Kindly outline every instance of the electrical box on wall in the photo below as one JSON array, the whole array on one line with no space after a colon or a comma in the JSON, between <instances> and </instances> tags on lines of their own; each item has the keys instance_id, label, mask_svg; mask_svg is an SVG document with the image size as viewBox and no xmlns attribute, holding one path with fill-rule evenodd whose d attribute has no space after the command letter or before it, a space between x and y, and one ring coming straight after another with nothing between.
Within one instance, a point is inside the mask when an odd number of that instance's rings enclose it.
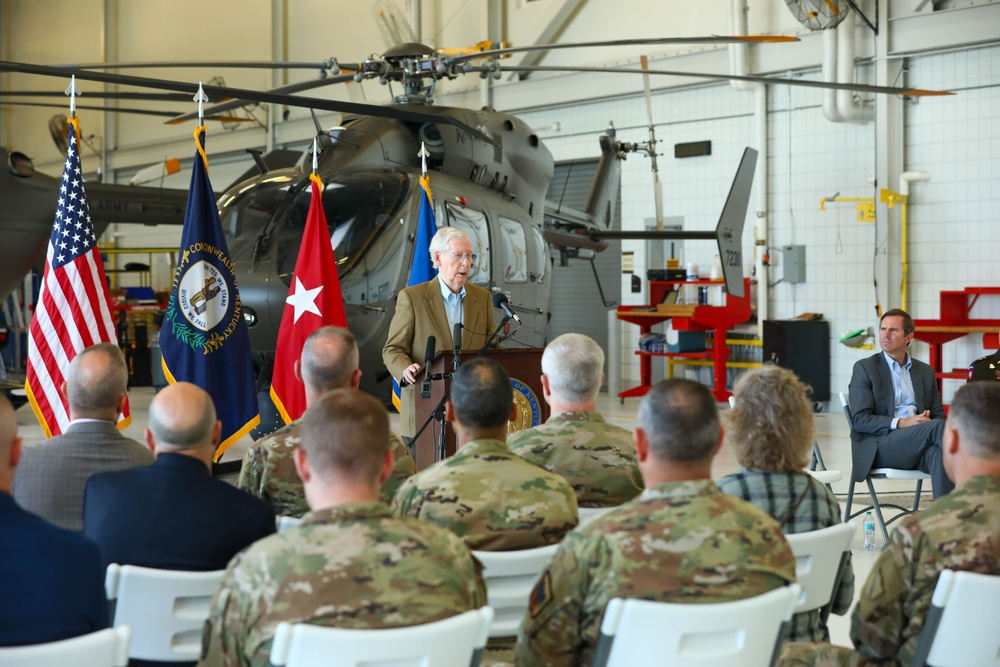
<instances>
[{"instance_id":1,"label":"electrical box on wall","mask_svg":"<svg viewBox=\"0 0 1000 667\"><path fill-rule=\"evenodd\" d=\"M783 276L782 280L787 283L800 283L805 282L806 277L805 270L805 245L787 245L782 247L783 272Z\"/></svg>"}]
</instances>

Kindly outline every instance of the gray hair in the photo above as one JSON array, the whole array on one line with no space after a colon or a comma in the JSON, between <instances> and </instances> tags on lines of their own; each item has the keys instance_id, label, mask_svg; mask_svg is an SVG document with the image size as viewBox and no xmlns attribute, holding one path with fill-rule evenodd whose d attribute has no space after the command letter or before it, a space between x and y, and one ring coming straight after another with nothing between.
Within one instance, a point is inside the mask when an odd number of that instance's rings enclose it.
<instances>
[{"instance_id":1,"label":"gray hair","mask_svg":"<svg viewBox=\"0 0 1000 667\"><path fill-rule=\"evenodd\" d=\"M949 408L948 421L960 434L962 447L970 456L996 460L1000 458L1000 383L991 381L977 381L963 385L955 393Z\"/></svg>"},{"instance_id":2,"label":"gray hair","mask_svg":"<svg viewBox=\"0 0 1000 667\"><path fill-rule=\"evenodd\" d=\"M325 326L316 330L307 338L301 353L300 371L304 382L320 393L348 386L353 372L359 368L359 350L355 336L345 328L333 326Z\"/></svg>"},{"instance_id":3,"label":"gray hair","mask_svg":"<svg viewBox=\"0 0 1000 667\"><path fill-rule=\"evenodd\" d=\"M436 258L436 253L441 252L449 252L451 241L457 239L463 239L467 241L471 244L471 240L465 232L456 227L445 226L440 228L432 238L429 244L429 251L431 260L434 268L441 268Z\"/></svg>"},{"instance_id":4,"label":"gray hair","mask_svg":"<svg viewBox=\"0 0 1000 667\"><path fill-rule=\"evenodd\" d=\"M582 334L568 333L557 337L546 346L541 359L542 372L547 376L550 388L556 397L564 401L576 403L587 402L595 400L600 390L605 357L603 350L594 340Z\"/></svg>"},{"instance_id":5,"label":"gray hair","mask_svg":"<svg viewBox=\"0 0 1000 667\"><path fill-rule=\"evenodd\" d=\"M66 392L71 411L84 415L102 412L114 409L121 397L127 393L128 371L124 355L117 345L110 343L99 343L80 352L71 362L66 378Z\"/></svg>"},{"instance_id":6,"label":"gray hair","mask_svg":"<svg viewBox=\"0 0 1000 667\"><path fill-rule=\"evenodd\" d=\"M655 459L661 462L680 461L704 461L712 458L717 448L721 431L718 409L714 398L707 388L698 383L683 379L671 379L659 383L650 390L641 403L638 415L638 425L648 437L651 453Z\"/></svg>"}]
</instances>

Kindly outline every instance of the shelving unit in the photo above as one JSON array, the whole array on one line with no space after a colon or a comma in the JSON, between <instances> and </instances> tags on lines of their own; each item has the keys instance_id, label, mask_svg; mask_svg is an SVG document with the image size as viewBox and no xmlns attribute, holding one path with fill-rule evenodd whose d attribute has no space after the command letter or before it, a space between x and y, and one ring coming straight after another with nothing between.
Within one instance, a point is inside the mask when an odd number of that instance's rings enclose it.
<instances>
[{"instance_id":1,"label":"shelving unit","mask_svg":"<svg viewBox=\"0 0 1000 667\"><path fill-rule=\"evenodd\" d=\"M701 352L659 352L635 351L640 358L640 385L620 392L619 399L644 396L651 389L652 367L652 357L664 357L692 362L711 359L714 372L714 382L713 393L719 402L726 402L731 394L726 388L726 373L728 352L726 332L732 327L749 319L751 314L749 278L744 278L743 298L726 294L726 306L699 305L683 306L662 306L664 299L677 286L720 286L722 281L703 280L691 281L650 281L650 306L622 306L617 311L618 319L639 326L641 334L650 333L652 327L669 319L676 331L712 331L714 343L711 349Z\"/></svg>"}]
</instances>

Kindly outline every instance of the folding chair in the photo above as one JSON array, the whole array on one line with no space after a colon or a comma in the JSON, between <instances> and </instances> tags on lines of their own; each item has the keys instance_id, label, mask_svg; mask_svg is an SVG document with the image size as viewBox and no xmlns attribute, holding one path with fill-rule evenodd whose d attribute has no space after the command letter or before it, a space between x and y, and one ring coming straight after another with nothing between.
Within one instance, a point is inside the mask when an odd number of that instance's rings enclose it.
<instances>
[{"instance_id":1,"label":"folding chair","mask_svg":"<svg viewBox=\"0 0 1000 667\"><path fill-rule=\"evenodd\" d=\"M473 555L484 566L483 575L487 587L489 607L493 610L494 615L489 632L490 637L515 637L528 607L530 595L541 573L551 561L558 547L557 544L538 548L516 551L491 552L483 551L473 551Z\"/></svg>"},{"instance_id":2,"label":"folding chair","mask_svg":"<svg viewBox=\"0 0 1000 667\"><path fill-rule=\"evenodd\" d=\"M587 523L601 516L611 510L617 508L614 506L607 507L582 507L578 508L579 521L580 525Z\"/></svg>"},{"instance_id":3,"label":"folding chair","mask_svg":"<svg viewBox=\"0 0 1000 667\"><path fill-rule=\"evenodd\" d=\"M796 602L795 613L800 613L820 609L823 623L827 621L835 594L840 585L844 569L851 556L850 547L856 527L853 521L802 533L789 534L785 536L796 559L796 581L801 588L800 597Z\"/></svg>"},{"instance_id":4,"label":"folding chair","mask_svg":"<svg viewBox=\"0 0 1000 667\"><path fill-rule=\"evenodd\" d=\"M113 563L108 566L105 585L108 599L115 601L113 615L115 624L126 624L131 628L132 638L128 656L134 659L173 662L196 661L200 656L204 626L209 614L210 603L225 571L198 572L163 570Z\"/></svg>"},{"instance_id":5,"label":"folding chair","mask_svg":"<svg viewBox=\"0 0 1000 667\"><path fill-rule=\"evenodd\" d=\"M911 665L915 667L955 667L1000 665L1000 634L997 630L1000 625L1000 577L970 572L945 570L940 573Z\"/></svg>"},{"instance_id":6,"label":"folding chair","mask_svg":"<svg viewBox=\"0 0 1000 667\"><path fill-rule=\"evenodd\" d=\"M923 480L930 479L930 475L918 470L907 470L881 467L871 469L866 478L866 482L872 504L852 514L851 510L855 485L853 471L849 485L844 518L845 522L873 509L883 537L884 543L888 543L889 538L886 526L896 520L918 510ZM893 503L879 503L872 481L874 479L917 480L912 508L907 508ZM847 396L844 392L840 392L839 396L849 428L853 430L853 420ZM882 507L899 510L901 512L887 521L883 520Z\"/></svg>"},{"instance_id":7,"label":"folding chair","mask_svg":"<svg viewBox=\"0 0 1000 667\"><path fill-rule=\"evenodd\" d=\"M337 628L306 624L291 624L283 622L277 626L270 653L270 661L273 667L327 667L335 663L339 667L478 667L487 640L488 628L494 613L489 606L431 623L400 628L365 630Z\"/></svg>"},{"instance_id":8,"label":"folding chair","mask_svg":"<svg viewBox=\"0 0 1000 667\"><path fill-rule=\"evenodd\" d=\"M107 667L126 667L128 660L129 641L131 632L129 626L118 626L70 639L21 647L0 648L0 665L7 667Z\"/></svg>"},{"instance_id":9,"label":"folding chair","mask_svg":"<svg viewBox=\"0 0 1000 667\"><path fill-rule=\"evenodd\" d=\"M593 662L593 667L633 667L637 665L681 667L768 667L773 664L800 593L798 584L791 584L754 597L731 602L706 604L667 603L636 599L613 598L606 606Z\"/></svg>"},{"instance_id":10,"label":"folding chair","mask_svg":"<svg viewBox=\"0 0 1000 667\"><path fill-rule=\"evenodd\" d=\"M302 519L298 517L286 516L278 516L276 519L276 528L279 533L298 526L301 523Z\"/></svg>"}]
</instances>

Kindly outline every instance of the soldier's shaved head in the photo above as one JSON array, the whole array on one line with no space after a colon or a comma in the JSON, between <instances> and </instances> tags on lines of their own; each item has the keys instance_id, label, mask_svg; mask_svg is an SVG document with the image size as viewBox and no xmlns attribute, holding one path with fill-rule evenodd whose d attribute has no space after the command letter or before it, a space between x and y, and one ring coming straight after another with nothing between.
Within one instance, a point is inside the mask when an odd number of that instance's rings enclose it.
<instances>
[{"instance_id":1,"label":"soldier's shaved head","mask_svg":"<svg viewBox=\"0 0 1000 667\"><path fill-rule=\"evenodd\" d=\"M378 484L381 467L388 451L389 433L388 413L381 403L369 395L352 389L336 389L325 394L312 403L302 417L301 448L305 451L312 472L321 479L348 478L361 482Z\"/></svg>"},{"instance_id":2,"label":"soldier's shaved head","mask_svg":"<svg viewBox=\"0 0 1000 667\"><path fill-rule=\"evenodd\" d=\"M153 436L157 451L162 449L176 451L203 448L214 448L213 437L215 433L216 411L211 398L203 389L191 383L178 382L163 389L157 393L150 405L149 412L149 429Z\"/></svg>"},{"instance_id":3,"label":"soldier's shaved head","mask_svg":"<svg viewBox=\"0 0 1000 667\"><path fill-rule=\"evenodd\" d=\"M965 384L957 390L951 402L947 421L960 435L963 449L972 456L1000 461L1000 383L983 381Z\"/></svg>"},{"instance_id":4,"label":"soldier's shaved head","mask_svg":"<svg viewBox=\"0 0 1000 667\"><path fill-rule=\"evenodd\" d=\"M674 379L661 382L653 387L642 401L638 415L638 425L647 435L652 456L662 462L692 462L710 460L717 451L721 432L718 410L714 397L703 385L685 379Z\"/></svg>"},{"instance_id":5,"label":"soldier's shaved head","mask_svg":"<svg viewBox=\"0 0 1000 667\"><path fill-rule=\"evenodd\" d=\"M487 358L478 358L461 365L452 379L450 400L457 420L464 426L475 428L496 428L505 426L510 417L513 400L513 391L510 378L506 370L497 362Z\"/></svg>"},{"instance_id":6,"label":"soldier's shaved head","mask_svg":"<svg viewBox=\"0 0 1000 667\"><path fill-rule=\"evenodd\" d=\"M123 353L115 344L101 343L86 349L77 355L70 364L66 379L66 395L73 418L91 418L116 420L118 416L118 407L127 390L128 370Z\"/></svg>"},{"instance_id":7,"label":"soldier's shaved head","mask_svg":"<svg viewBox=\"0 0 1000 667\"><path fill-rule=\"evenodd\" d=\"M318 329L307 338L302 350L300 370L303 381L317 393L323 393L331 390L350 386L352 378L359 367L359 352L356 339L345 327L326 326Z\"/></svg>"}]
</instances>

